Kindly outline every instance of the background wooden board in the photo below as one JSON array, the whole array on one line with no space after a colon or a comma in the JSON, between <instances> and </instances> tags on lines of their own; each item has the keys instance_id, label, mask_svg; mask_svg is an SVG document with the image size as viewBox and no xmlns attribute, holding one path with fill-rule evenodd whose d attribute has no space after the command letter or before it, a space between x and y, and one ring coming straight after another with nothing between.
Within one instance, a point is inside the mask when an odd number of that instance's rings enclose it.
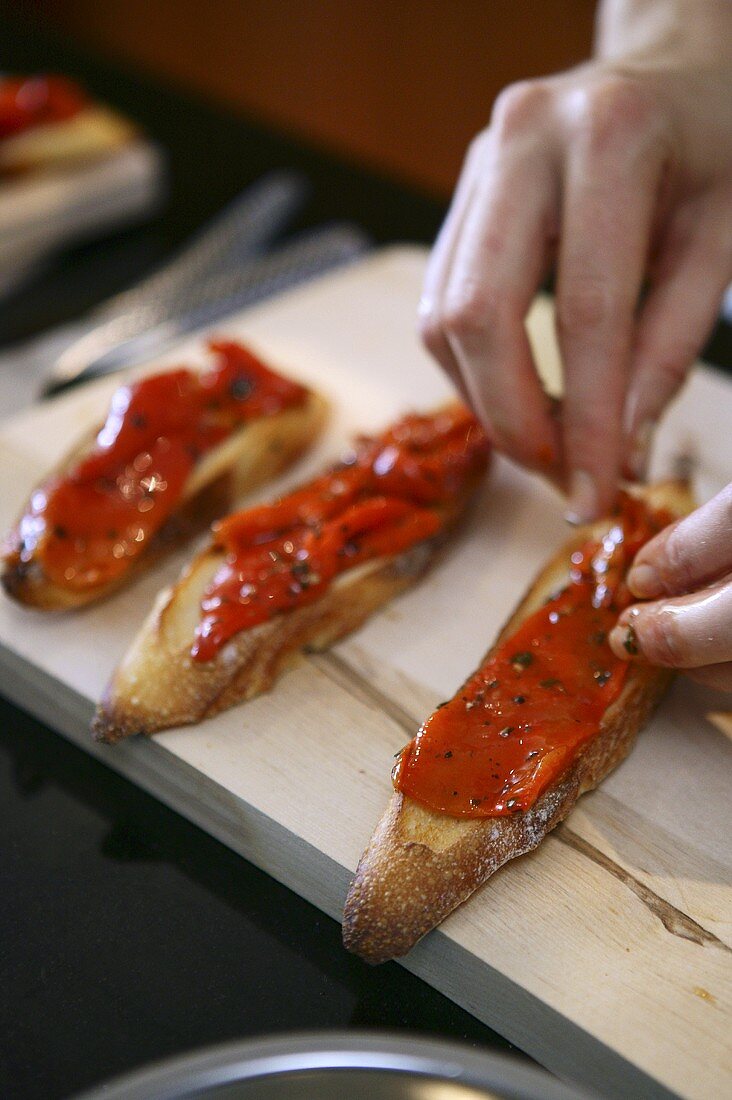
<instances>
[{"instance_id":1,"label":"background wooden board","mask_svg":"<svg viewBox=\"0 0 732 1100\"><path fill-rule=\"evenodd\" d=\"M729 1089L732 992L732 885L730 871L730 741L703 717L723 705L721 697L679 682L631 756L536 852L506 867L403 961L406 965L558 1073L588 1083L608 1096L717 1096ZM86 732L94 703L158 588L176 575L185 553L160 565L118 596L75 615L45 617L0 603L0 687L4 693L149 790L332 915L339 916L350 876L388 797L391 759L436 700L450 694L476 662L543 559L565 534L557 497L535 479L499 461L477 508L442 563L425 581L328 654L302 661L269 695L203 724L110 748L93 745ZM284 483L299 481L334 453L352 429L377 427L407 407L428 407L446 394L448 385L416 345L412 324L425 255L418 249L394 249L216 327L218 331L251 340L275 361L322 389L333 400L333 421L319 448ZM75 435L97 419L114 383L106 381L15 418L0 431L0 523L9 525L30 488ZM707 497L725 482L732 464L732 387L720 377L700 368L664 426L655 459L658 472L669 471L673 454L690 447L697 456L699 496ZM554 362L549 305L540 301L530 321L543 361ZM200 358L200 346L194 341L163 361Z\"/></svg>"}]
</instances>

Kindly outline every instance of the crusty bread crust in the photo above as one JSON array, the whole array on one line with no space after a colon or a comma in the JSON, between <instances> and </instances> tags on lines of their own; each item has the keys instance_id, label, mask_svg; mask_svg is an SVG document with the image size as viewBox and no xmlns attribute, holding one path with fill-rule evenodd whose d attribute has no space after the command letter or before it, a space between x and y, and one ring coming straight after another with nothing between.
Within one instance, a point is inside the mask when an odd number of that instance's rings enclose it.
<instances>
[{"instance_id":1,"label":"crusty bread crust","mask_svg":"<svg viewBox=\"0 0 732 1100\"><path fill-rule=\"evenodd\" d=\"M161 593L151 613L108 685L91 726L96 740L114 742L134 734L149 734L166 728L194 723L269 690L278 677L306 651L321 651L360 626L374 612L417 581L431 565L448 534L463 513L475 483L451 503L439 535L416 544L401 554L367 562L338 576L323 595L313 603L275 616L269 621L235 635L210 662L196 662L190 655L202 595L224 557L221 551L207 548L195 558L176 585Z\"/></svg>"},{"instance_id":2,"label":"crusty bread crust","mask_svg":"<svg viewBox=\"0 0 732 1100\"><path fill-rule=\"evenodd\" d=\"M184 489L179 507L151 541L148 549L130 564L130 568L112 581L80 590L60 586L47 577L40 561L23 562L12 552L5 557L1 580L7 594L24 605L46 611L69 610L106 597L169 550L209 526L214 519L231 510L233 505L244 493L253 491L282 472L306 450L321 429L326 416L327 404L319 395L309 392L303 404L248 423L202 457L193 469ZM88 449L95 437L95 432L78 444L55 471L61 473L72 467Z\"/></svg>"},{"instance_id":3,"label":"crusty bread crust","mask_svg":"<svg viewBox=\"0 0 732 1100\"><path fill-rule=\"evenodd\" d=\"M662 696L672 674L635 662L630 668L622 693L604 714L600 732L559 780L547 789L531 809L508 816L478 819L457 818L433 811L401 793L395 792L361 859L345 905L343 936L345 947L373 964L406 954L422 936L435 927L504 863L536 847L547 833L567 816L581 794L594 788L628 754L636 737ZM606 522L584 528L544 568L498 637L496 645L514 632L565 580L569 553L606 527ZM694 504L686 485L675 482L650 487L644 495L653 506L667 508L673 515L684 515Z\"/></svg>"},{"instance_id":4,"label":"crusty bread crust","mask_svg":"<svg viewBox=\"0 0 732 1100\"><path fill-rule=\"evenodd\" d=\"M435 550L431 544L423 543L396 558L368 563L339 578L318 601L237 634L211 661L197 662L189 655L200 612L200 599L224 556L208 551L198 557L176 585L160 594L151 613L107 687L91 727L96 739L113 743L132 734L149 734L166 728L195 723L268 690L276 680L305 650L323 650L364 622L378 608L416 580L428 566Z\"/></svg>"}]
</instances>

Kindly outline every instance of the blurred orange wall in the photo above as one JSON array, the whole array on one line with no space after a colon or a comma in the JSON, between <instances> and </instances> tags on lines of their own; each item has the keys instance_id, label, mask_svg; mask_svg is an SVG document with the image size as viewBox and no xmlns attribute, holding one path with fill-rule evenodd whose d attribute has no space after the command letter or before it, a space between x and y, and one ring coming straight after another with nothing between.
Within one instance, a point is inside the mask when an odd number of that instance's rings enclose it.
<instances>
[{"instance_id":1,"label":"blurred orange wall","mask_svg":"<svg viewBox=\"0 0 732 1100\"><path fill-rule=\"evenodd\" d=\"M73 37L108 53L133 61L284 130L445 197L451 192L469 138L487 123L493 99L504 85L518 78L554 71L580 61L590 51L595 3L585 0L228 0L45 0L41 11Z\"/></svg>"}]
</instances>

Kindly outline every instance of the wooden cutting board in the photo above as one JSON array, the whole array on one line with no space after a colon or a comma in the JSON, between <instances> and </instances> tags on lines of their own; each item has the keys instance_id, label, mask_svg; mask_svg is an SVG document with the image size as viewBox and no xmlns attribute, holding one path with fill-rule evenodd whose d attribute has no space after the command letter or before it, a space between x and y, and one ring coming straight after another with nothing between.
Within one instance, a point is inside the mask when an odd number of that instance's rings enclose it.
<instances>
[{"instance_id":1,"label":"wooden cutting board","mask_svg":"<svg viewBox=\"0 0 732 1100\"><path fill-rule=\"evenodd\" d=\"M732 862L730 858L732 743L704 715L724 708L724 698L679 681L629 759L535 852L511 863L402 961L406 966L556 1072L611 1096L720 1097L732 1093ZM329 654L303 660L270 694L200 725L110 747L95 745L86 734L94 703L161 585L174 578L187 553L167 561L107 602L75 614L43 617L0 601L0 688L4 694L145 788L337 919L360 853L389 797L391 759L438 700L449 695L475 665L546 555L566 538L559 499L536 479L498 460L473 516L435 572ZM416 344L413 321L425 258L421 249L390 249L218 326L216 331L248 340L288 371L319 387L333 402L332 425L318 450L281 484L294 484L335 453L352 430L377 428L408 407L428 408L447 394L447 383ZM0 432L0 524L9 527L29 490L75 435L99 419L115 381L103 381L6 422ZM678 450L691 450L697 461L699 496L706 499L728 479L732 466L732 385L710 370L700 367L665 423L655 454L657 473L668 472ZM532 338L548 373L557 370L550 304L542 299L531 314ZM162 363L201 358L200 341L189 342Z\"/></svg>"}]
</instances>

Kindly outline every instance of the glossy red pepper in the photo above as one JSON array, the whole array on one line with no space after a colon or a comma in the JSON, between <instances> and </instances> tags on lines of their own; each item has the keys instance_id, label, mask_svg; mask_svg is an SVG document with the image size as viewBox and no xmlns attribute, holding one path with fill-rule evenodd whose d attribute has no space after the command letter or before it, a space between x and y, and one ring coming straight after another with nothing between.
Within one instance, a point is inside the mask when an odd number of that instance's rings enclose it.
<instances>
[{"instance_id":1,"label":"glossy red pepper","mask_svg":"<svg viewBox=\"0 0 732 1100\"><path fill-rule=\"evenodd\" d=\"M63 587L80 590L114 581L147 546L178 505L187 479L200 458L244 423L304 402L306 389L272 371L247 349L233 342L211 342L215 365L202 373L182 368L147 377L116 390L105 422L88 454L61 476L49 479L35 491L10 543L21 562L40 561L48 578Z\"/></svg>"},{"instance_id":2,"label":"glossy red pepper","mask_svg":"<svg viewBox=\"0 0 732 1100\"><path fill-rule=\"evenodd\" d=\"M571 555L569 583L498 646L454 698L436 710L399 757L393 776L395 788L436 811L469 818L497 816L528 809L576 758L579 752L599 731L603 714L622 691L629 665L615 657L606 640L621 610L631 602L623 577L639 548L671 520L668 515L650 512L640 501L624 495L603 540L589 543Z\"/></svg>"},{"instance_id":3,"label":"glossy red pepper","mask_svg":"<svg viewBox=\"0 0 732 1100\"><path fill-rule=\"evenodd\" d=\"M199 662L213 659L223 644L240 631L264 622L275 614L311 603L320 596L338 574L365 561L399 553L437 533L443 525L442 506L487 466L487 439L472 415L463 407L456 405L431 416L409 415L375 439L361 439L349 461L276 503L236 514L214 526L215 540L227 555L205 594L192 654Z\"/></svg>"}]
</instances>

